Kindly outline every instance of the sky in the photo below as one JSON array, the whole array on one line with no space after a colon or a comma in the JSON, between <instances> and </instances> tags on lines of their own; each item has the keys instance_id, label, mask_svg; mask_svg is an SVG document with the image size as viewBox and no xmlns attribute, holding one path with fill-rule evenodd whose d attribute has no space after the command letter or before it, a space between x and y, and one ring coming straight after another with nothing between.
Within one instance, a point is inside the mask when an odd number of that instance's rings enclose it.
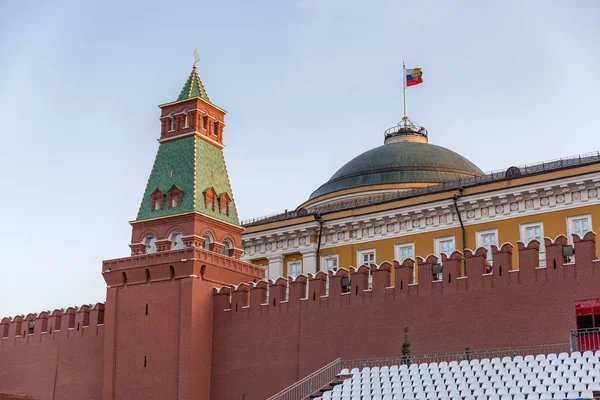
<instances>
[{"instance_id":1,"label":"sky","mask_svg":"<svg viewBox=\"0 0 600 400\"><path fill-rule=\"evenodd\" d=\"M129 1L0 1L0 108L4 120L0 126L0 170L4 194L0 203L0 317L105 301L105 286L101 273L102 260L129 256L131 228L127 222L135 218L158 146L160 127L158 105L175 100L191 70L195 47L202 57L197 67L212 102L228 111L224 134L226 162L241 220L294 209L351 158L383 143L383 132L402 118L402 64L423 69L424 83L408 89L408 117L428 128L430 142L456 151L488 171L600 150L598 123L600 96L600 1L479 1L319 0Z\"/></svg>"}]
</instances>

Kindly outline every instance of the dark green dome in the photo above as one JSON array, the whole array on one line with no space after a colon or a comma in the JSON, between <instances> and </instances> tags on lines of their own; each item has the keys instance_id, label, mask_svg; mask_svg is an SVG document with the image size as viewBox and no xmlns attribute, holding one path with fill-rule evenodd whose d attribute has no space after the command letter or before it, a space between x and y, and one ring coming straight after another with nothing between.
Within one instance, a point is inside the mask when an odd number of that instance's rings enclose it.
<instances>
[{"instance_id":1,"label":"dark green dome","mask_svg":"<svg viewBox=\"0 0 600 400\"><path fill-rule=\"evenodd\" d=\"M331 193L343 190L364 187L367 191L369 186L393 184L428 183L432 184L476 176L484 173L476 165L460 155L446 148L426 143L412 142L392 142L370 150L354 158L337 171L328 181L311 194L309 200Z\"/></svg>"}]
</instances>

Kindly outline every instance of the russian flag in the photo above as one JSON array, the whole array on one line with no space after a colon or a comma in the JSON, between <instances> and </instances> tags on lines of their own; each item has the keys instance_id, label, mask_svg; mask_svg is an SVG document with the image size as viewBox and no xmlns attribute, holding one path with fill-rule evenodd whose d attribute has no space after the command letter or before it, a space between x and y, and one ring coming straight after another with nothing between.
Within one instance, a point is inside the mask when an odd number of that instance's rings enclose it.
<instances>
[{"instance_id":1,"label":"russian flag","mask_svg":"<svg viewBox=\"0 0 600 400\"><path fill-rule=\"evenodd\" d=\"M415 68L411 69L407 69L405 70L406 78L406 86L408 87L416 85L423 83L422 72L421 68Z\"/></svg>"}]
</instances>

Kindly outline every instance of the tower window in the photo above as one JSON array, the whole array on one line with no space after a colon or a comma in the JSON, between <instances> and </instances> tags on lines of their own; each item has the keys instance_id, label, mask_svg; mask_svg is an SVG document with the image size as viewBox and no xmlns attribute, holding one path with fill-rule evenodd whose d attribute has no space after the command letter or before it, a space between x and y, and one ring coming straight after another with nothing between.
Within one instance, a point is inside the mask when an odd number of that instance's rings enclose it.
<instances>
[{"instance_id":1,"label":"tower window","mask_svg":"<svg viewBox=\"0 0 600 400\"><path fill-rule=\"evenodd\" d=\"M168 193L169 202L168 204L169 208L175 208L180 206L181 204L182 195L183 193L177 186L173 185L169 190Z\"/></svg>"},{"instance_id":2,"label":"tower window","mask_svg":"<svg viewBox=\"0 0 600 400\"><path fill-rule=\"evenodd\" d=\"M208 116L206 115L204 115L202 119L202 128L205 130L209 129L208 128Z\"/></svg>"},{"instance_id":3,"label":"tower window","mask_svg":"<svg viewBox=\"0 0 600 400\"><path fill-rule=\"evenodd\" d=\"M218 136L219 128L219 122L217 121L216 120L213 124L213 135Z\"/></svg>"},{"instance_id":4,"label":"tower window","mask_svg":"<svg viewBox=\"0 0 600 400\"><path fill-rule=\"evenodd\" d=\"M204 191L205 199L205 207L210 210L215 210L215 205L217 198L215 190L212 187Z\"/></svg>"},{"instance_id":5,"label":"tower window","mask_svg":"<svg viewBox=\"0 0 600 400\"><path fill-rule=\"evenodd\" d=\"M171 234L171 248L172 250L176 249L180 249L184 247L182 237L183 237L183 233L181 231L177 230Z\"/></svg>"},{"instance_id":6,"label":"tower window","mask_svg":"<svg viewBox=\"0 0 600 400\"><path fill-rule=\"evenodd\" d=\"M211 245L213 241L213 238L211 234L207 232L203 235L204 240L202 248L203 247L204 250L209 250L211 249Z\"/></svg>"},{"instance_id":7,"label":"tower window","mask_svg":"<svg viewBox=\"0 0 600 400\"><path fill-rule=\"evenodd\" d=\"M172 113L170 116L170 131L174 131L175 129L175 117Z\"/></svg>"},{"instance_id":8,"label":"tower window","mask_svg":"<svg viewBox=\"0 0 600 400\"><path fill-rule=\"evenodd\" d=\"M161 210L163 209L165 200L165 195L159 190L161 189L156 189L151 196L152 204L151 202L151 207L152 211L156 211Z\"/></svg>"},{"instance_id":9,"label":"tower window","mask_svg":"<svg viewBox=\"0 0 600 400\"><path fill-rule=\"evenodd\" d=\"M35 322L34 320L30 320L29 322L28 320L28 332L29 334L33 334L34 332Z\"/></svg>"},{"instance_id":10,"label":"tower window","mask_svg":"<svg viewBox=\"0 0 600 400\"><path fill-rule=\"evenodd\" d=\"M156 253L157 248L156 247L156 236L152 235L147 235L144 240L144 244L146 245L145 250L145 254L149 254Z\"/></svg>"},{"instance_id":11,"label":"tower window","mask_svg":"<svg viewBox=\"0 0 600 400\"><path fill-rule=\"evenodd\" d=\"M230 252L233 247L232 241L228 239L224 239L223 241L223 245L222 254L228 256L230 256Z\"/></svg>"},{"instance_id":12,"label":"tower window","mask_svg":"<svg viewBox=\"0 0 600 400\"><path fill-rule=\"evenodd\" d=\"M222 193L219 197L219 211L220 213L225 215L229 215L229 210L230 198L228 194L226 193Z\"/></svg>"}]
</instances>

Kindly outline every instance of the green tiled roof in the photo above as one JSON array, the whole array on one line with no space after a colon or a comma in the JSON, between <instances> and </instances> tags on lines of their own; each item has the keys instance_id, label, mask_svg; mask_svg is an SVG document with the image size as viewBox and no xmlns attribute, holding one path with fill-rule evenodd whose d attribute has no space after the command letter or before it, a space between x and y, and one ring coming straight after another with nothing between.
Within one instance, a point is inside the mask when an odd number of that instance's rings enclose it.
<instances>
[{"instance_id":1,"label":"green tiled roof","mask_svg":"<svg viewBox=\"0 0 600 400\"><path fill-rule=\"evenodd\" d=\"M180 101L189 99L199 97L209 102L210 100L207 93L197 72L196 65L194 65L191 73L176 101Z\"/></svg>"},{"instance_id":2,"label":"green tiled roof","mask_svg":"<svg viewBox=\"0 0 600 400\"><path fill-rule=\"evenodd\" d=\"M155 160L145 191L136 221L196 211L239 226L239 221L226 168L224 156L221 150L199 138L192 136L187 138L160 144ZM179 207L169 208L168 204L170 199L166 199L165 205L162 210L152 210L152 194L158 187L165 195L174 184L184 193ZM211 187L219 194L227 193L232 200L229 206L229 215L220 214L216 204L215 211L205 208L204 196L203 191Z\"/></svg>"}]
</instances>

